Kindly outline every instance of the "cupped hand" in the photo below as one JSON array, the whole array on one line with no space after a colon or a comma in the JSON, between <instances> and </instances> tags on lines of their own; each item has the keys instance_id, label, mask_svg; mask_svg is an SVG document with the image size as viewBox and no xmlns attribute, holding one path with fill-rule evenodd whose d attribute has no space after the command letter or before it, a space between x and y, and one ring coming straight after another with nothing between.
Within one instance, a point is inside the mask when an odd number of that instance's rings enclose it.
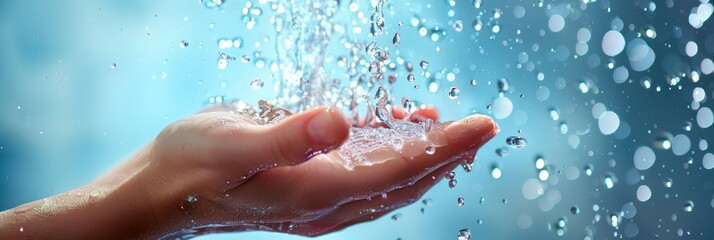
<instances>
[{"instance_id":1,"label":"cupped hand","mask_svg":"<svg viewBox=\"0 0 714 240\"><path fill-rule=\"evenodd\" d=\"M144 232L146 237L167 236L256 229L312 236L324 234L361 222L378 218L392 210L415 202L449 171L465 160L473 159L476 150L498 132L498 126L488 117L477 115L445 124L439 129L427 132L425 139L411 139L399 150L386 145L380 149L376 149L367 156L388 160L372 165L359 165L347 169L343 164L345 160L336 150L349 136L350 124L337 109L329 107L321 107L293 115L274 125L258 125L251 119L235 113L223 111L203 112L178 121L165 128L142 157L126 163L96 182L101 185L120 180L127 185L140 185L151 217L147 221L153 230ZM414 121L439 118L434 108L422 108L407 118ZM405 118L404 111L394 110L394 117ZM424 146L435 145L436 151L427 153ZM375 122L370 122L371 127L381 127Z\"/></svg>"}]
</instances>

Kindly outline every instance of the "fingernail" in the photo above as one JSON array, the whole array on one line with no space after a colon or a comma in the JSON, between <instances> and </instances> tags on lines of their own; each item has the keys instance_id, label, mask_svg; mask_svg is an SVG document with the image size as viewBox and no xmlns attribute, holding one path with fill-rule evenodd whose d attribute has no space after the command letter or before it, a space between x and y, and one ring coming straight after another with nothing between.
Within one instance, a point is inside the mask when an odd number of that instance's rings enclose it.
<instances>
[{"instance_id":1,"label":"fingernail","mask_svg":"<svg viewBox=\"0 0 714 240\"><path fill-rule=\"evenodd\" d=\"M466 118L457 121L454 127L464 130L458 131L452 131L453 136L449 139L453 139L457 141L469 141L480 140L480 143L484 143L495 136L500 130L500 127L490 118L486 116L480 115L473 115Z\"/></svg>"},{"instance_id":2,"label":"fingernail","mask_svg":"<svg viewBox=\"0 0 714 240\"><path fill-rule=\"evenodd\" d=\"M335 144L338 140L338 134L334 131L337 119L334 119L329 109L321 111L310 119L307 125L308 134L314 144L315 143L325 145L327 146Z\"/></svg>"}]
</instances>

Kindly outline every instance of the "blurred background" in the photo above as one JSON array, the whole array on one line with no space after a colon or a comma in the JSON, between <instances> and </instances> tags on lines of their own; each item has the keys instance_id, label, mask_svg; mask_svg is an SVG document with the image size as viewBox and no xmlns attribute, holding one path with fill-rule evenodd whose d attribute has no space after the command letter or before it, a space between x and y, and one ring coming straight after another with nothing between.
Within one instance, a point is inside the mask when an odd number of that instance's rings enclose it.
<instances>
[{"instance_id":1,"label":"blurred background","mask_svg":"<svg viewBox=\"0 0 714 240\"><path fill-rule=\"evenodd\" d=\"M455 239L460 229L470 229L473 239L655 239L714 239L714 211L714 156L707 143L713 137L712 118L714 32L711 17L713 6L706 0L671 0L489 1L485 0L387 1L383 6L385 25L382 34L370 34L370 18L380 4L378 0L341 1L333 19L337 27L326 54L326 71L329 78L353 80L339 59L350 55L344 41L376 42L397 66L385 72L397 80L388 87L396 103L403 97L438 106L443 120L454 120L477 112L495 117L503 131L479 151L472 172L456 169L457 187L449 188L445 180L426 194L423 200L372 222L362 224L316 239ZM75 5L64 1L0 1L0 211L82 186L114 166L156 136L164 126L225 98L239 98L249 103L275 98L278 70L272 67L276 60L275 13L289 3L273 0L243 1L236 0L144 1L90 1ZM200 239L303 239L285 234L254 232L211 235ZM505 143L513 135L527 139L526 147L516 148ZM407 63L414 65L415 82L407 82ZM266 87L255 88L249 83L260 77ZM417 66L422 60L430 63L425 71ZM218 52L239 58L228 62ZM398 47L392 42L397 31L401 39ZM456 203L460 196L466 201L462 207Z\"/></svg>"}]
</instances>

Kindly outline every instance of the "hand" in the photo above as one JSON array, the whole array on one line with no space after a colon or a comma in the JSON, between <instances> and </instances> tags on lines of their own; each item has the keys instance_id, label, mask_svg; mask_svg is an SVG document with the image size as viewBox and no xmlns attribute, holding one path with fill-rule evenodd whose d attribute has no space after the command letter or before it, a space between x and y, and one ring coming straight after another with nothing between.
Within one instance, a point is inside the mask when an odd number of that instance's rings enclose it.
<instances>
[{"instance_id":1,"label":"hand","mask_svg":"<svg viewBox=\"0 0 714 240\"><path fill-rule=\"evenodd\" d=\"M370 166L356 166L351 170L340 164L345 161L335 150L348 138L350 125L338 110L326 106L296 114L275 125L269 126L257 125L249 118L229 112L217 111L200 113L178 121L165 128L154 142L136 156L84 189L90 189L100 186L113 186L105 199L95 201L88 210L106 218L115 218L114 209L119 220L108 221L118 229L98 230L91 235L76 235L83 236L116 237L123 233L128 237L155 238L169 233L186 234L257 229L312 236L328 233L361 222L378 218L392 210L415 202L446 173L467 159L473 159L476 149L496 134L499 129L489 117L474 116L444 125L441 129L427 133L427 138L406 142L401 152L391 148L375 149L371 156L389 160ZM420 109L409 118L415 120L438 117L434 109ZM435 142L440 143L433 154L426 154L425 147ZM395 117L403 116L403 112L395 111Z\"/></svg>"}]
</instances>

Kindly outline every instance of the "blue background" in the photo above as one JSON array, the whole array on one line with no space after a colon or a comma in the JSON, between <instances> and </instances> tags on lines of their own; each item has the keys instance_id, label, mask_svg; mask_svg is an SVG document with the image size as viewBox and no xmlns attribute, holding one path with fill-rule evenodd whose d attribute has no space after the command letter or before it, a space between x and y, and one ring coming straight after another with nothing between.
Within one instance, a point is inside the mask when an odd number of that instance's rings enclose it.
<instances>
[{"instance_id":1,"label":"blue background","mask_svg":"<svg viewBox=\"0 0 714 240\"><path fill-rule=\"evenodd\" d=\"M697 70L702 59L713 57L714 43L711 20L698 30L688 24L689 11L700 3L696 1L656 1L656 11L645 10L651 1L599 1L587 4L577 1L545 1L543 8L535 1L484 1L478 10L471 1L457 1L453 8L448 1L389 1L387 5L385 35L368 38L369 23L357 22L364 30L354 38L372 41L415 64L424 59L429 61L433 79L440 87L434 92L428 91L428 80L417 76L418 91L405 81L403 67L394 72L399 78L392 91L395 100L404 96L439 107L443 120L453 120L475 113L491 114L486 106L498 96L496 79L508 78L511 88L505 95L513 101L514 111L508 118L498 120L503 132L480 150L473 173L456 170L459 186L450 190L444 181L425 195L435 203L425 207L421 202L395 211L403 216L398 222L386 217L317 239L453 239L460 228L471 228L475 239L560 239L550 227L561 217L567 217L566 239L580 239L589 234L598 239L614 239L614 233L638 239L676 238L680 229L684 238L713 239L714 172L702 168L702 156L710 150L698 148L701 139L712 141L712 128L699 128L690 105L694 87L704 88L707 97L700 105L712 108L710 97L714 94L710 75L701 74L698 83L691 80L687 70L679 83L671 85L664 80L674 74L661 58L670 54L683 69ZM260 68L251 63L232 61L224 71L217 68L219 50L236 57L261 51L267 62L274 56L274 32L268 20L273 13L268 5L255 4L264 10L253 30L246 29L241 11L246 1L229 0L218 9L210 9L194 1L0 1L0 210L76 188L96 178L149 141L167 124L200 110L214 96L236 97L249 102L274 97L274 80L268 67ZM616 84L599 43L617 17L624 23L623 35L628 42L650 26L658 31L655 39L643 37L658 56L650 70L630 73L628 82ZM633 170L633 152L641 145L653 147L653 140L660 131L687 135L693 144L685 156L675 156L671 150L656 149L657 163L646 171ZM562 196L552 209L540 209L539 200L524 200L521 186L526 179L538 178L533 159L541 153L550 165L551 179L544 183L547 192ZM601 134L590 110L595 103L602 103L632 129L623 138ZM555 33L548 30L549 5L573 8L562 31ZM208 236L203 239L301 239L291 235L254 232ZM485 25L496 7L503 11L500 33L493 33L487 25L480 31L473 30L472 21L481 13ZM637 214L615 229L604 219L611 213L618 213L630 201L637 207ZM505 145L506 136L521 135L529 140L524 149L511 149L506 157L497 157L494 150ZM416 14L429 29L439 26L443 34L438 41L420 35L410 22ZM575 57L576 31L587 27L592 34L587 54ZM652 188L652 200L641 202L634 196L638 186L645 184ZM242 48L218 49L219 39L243 39ZM346 23L357 18L342 2L336 21ZM689 58L683 50L687 40L699 43L699 54ZM602 187L602 177L610 172L620 179L611 190ZM586 77L600 90L582 93L577 86ZM585 131L576 149L566 142L576 131ZM580 177L570 181L564 173L568 166L580 169ZM489 170L494 163L503 170L503 178L493 180ZM250 80L263 78L267 85L258 91L249 87ZM536 98L539 87L548 87L551 96L542 101ZM616 66L628 66L625 52L613 58ZM446 97L450 85L461 89L457 100ZM519 63L518 54L526 51L532 70ZM401 45L395 49L390 42L395 31L402 35ZM330 77L341 78L343 71L334 66L327 69ZM456 32L451 26L456 19L464 20L464 31ZM639 80L646 76L652 78L652 88L644 89ZM525 17L514 18L514 6L524 6ZM366 0L359 6L368 19L372 10ZM518 219L531 217L533 225L519 228ZM560 110L560 120L554 121L547 110L553 108ZM586 176L582 170L588 163L595 167L593 176ZM568 122L569 132L563 135L558 127L561 120ZM682 211L685 201L696 203L693 212ZM674 180L673 188L665 188L661 182L668 177ZM466 206L456 206L457 196L466 198ZM592 54L598 58L597 66L587 65ZM694 123L691 131L682 130L686 120ZM454 72L457 80L449 82L444 75ZM570 213L571 206L580 206L580 214ZM182 39L190 44L185 49L178 46ZM562 60L562 45L570 53ZM469 85L472 78L479 80L476 87ZM545 75L542 81L537 79L538 71ZM334 50L335 57L345 53ZM691 157L693 164L684 166Z\"/></svg>"}]
</instances>

